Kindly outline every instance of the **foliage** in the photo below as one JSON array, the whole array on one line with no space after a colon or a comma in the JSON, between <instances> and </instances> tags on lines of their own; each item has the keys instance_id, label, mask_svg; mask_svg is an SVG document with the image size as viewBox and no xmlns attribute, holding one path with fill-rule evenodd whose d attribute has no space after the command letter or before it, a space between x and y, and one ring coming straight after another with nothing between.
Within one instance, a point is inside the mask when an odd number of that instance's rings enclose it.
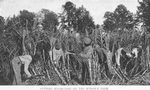
<instances>
[{"instance_id":1,"label":"foliage","mask_svg":"<svg viewBox=\"0 0 150 90\"><path fill-rule=\"evenodd\" d=\"M115 17L113 12L111 12L107 11L104 16L104 18L106 18L106 20L104 22L103 28L106 30L111 31L115 30Z\"/></svg>"},{"instance_id":2,"label":"foliage","mask_svg":"<svg viewBox=\"0 0 150 90\"><path fill-rule=\"evenodd\" d=\"M85 35L86 29L88 30L96 28L95 27L95 25L93 19L90 15L89 11L88 11L82 6L78 8L76 8L75 4L71 3L73 2L68 1L64 6L63 4L64 12L63 10L64 19L63 19L64 21L62 22L67 23L68 28L69 27L71 27L76 31L82 33L84 33Z\"/></svg>"},{"instance_id":3,"label":"foliage","mask_svg":"<svg viewBox=\"0 0 150 90\"><path fill-rule=\"evenodd\" d=\"M42 9L41 11L44 15L43 24L42 24L44 28L42 29L47 30L52 30L53 31L56 30L56 26L58 25L58 21L56 13L53 12L46 9ZM53 29L54 29L55 30L53 30Z\"/></svg>"},{"instance_id":4,"label":"foliage","mask_svg":"<svg viewBox=\"0 0 150 90\"><path fill-rule=\"evenodd\" d=\"M150 1L148 0L144 0L140 1L138 0L140 5L139 7L138 5L138 12L137 12L139 20L141 21L139 22L142 22L144 27L147 29L147 32L150 32L150 24L149 26L150 20Z\"/></svg>"},{"instance_id":5,"label":"foliage","mask_svg":"<svg viewBox=\"0 0 150 90\"><path fill-rule=\"evenodd\" d=\"M114 31L118 30L116 31L121 30L132 30L134 26L134 21L133 14L128 10L127 9L124 5L120 4L121 5L118 5L116 9L114 10L116 11L111 12L107 11L104 16L105 20L104 19L104 24L103 25L105 30L108 31L112 31L110 32Z\"/></svg>"},{"instance_id":6,"label":"foliage","mask_svg":"<svg viewBox=\"0 0 150 90\"><path fill-rule=\"evenodd\" d=\"M77 26L78 29L77 29L77 32L85 33L86 30L91 33L93 28L94 29L95 28L95 25L93 21L93 18L90 15L89 11L87 11L83 6L82 7L80 7L77 9L76 15L77 15L78 24L77 25L79 25ZM91 31L90 31L91 30Z\"/></svg>"},{"instance_id":7,"label":"foliage","mask_svg":"<svg viewBox=\"0 0 150 90\"><path fill-rule=\"evenodd\" d=\"M35 14L26 10L22 10L24 11L20 11L20 16L19 14L20 22L21 26L25 28L27 27L29 31L30 29L31 31L34 21Z\"/></svg>"}]
</instances>

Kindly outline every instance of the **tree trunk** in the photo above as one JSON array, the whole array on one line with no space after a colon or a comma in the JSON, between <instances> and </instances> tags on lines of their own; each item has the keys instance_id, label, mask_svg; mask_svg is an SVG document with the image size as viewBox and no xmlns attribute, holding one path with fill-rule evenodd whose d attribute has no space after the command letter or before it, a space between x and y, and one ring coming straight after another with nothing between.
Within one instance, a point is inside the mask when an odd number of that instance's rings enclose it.
<instances>
[{"instance_id":1,"label":"tree trunk","mask_svg":"<svg viewBox=\"0 0 150 90\"><path fill-rule=\"evenodd\" d=\"M69 54L67 58L68 58L67 61L68 59L67 63L68 61L67 65L68 63L67 67L68 65L67 70L67 74L68 78L67 76L68 81L70 81L70 62L69 64L70 61Z\"/></svg>"}]
</instances>

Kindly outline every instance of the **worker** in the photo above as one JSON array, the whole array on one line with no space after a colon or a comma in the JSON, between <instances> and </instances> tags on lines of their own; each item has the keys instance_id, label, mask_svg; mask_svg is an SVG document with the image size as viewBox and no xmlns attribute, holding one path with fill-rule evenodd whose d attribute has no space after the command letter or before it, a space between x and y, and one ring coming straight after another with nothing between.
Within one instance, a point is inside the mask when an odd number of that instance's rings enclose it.
<instances>
[{"instance_id":1,"label":"worker","mask_svg":"<svg viewBox=\"0 0 150 90\"><path fill-rule=\"evenodd\" d=\"M80 54L81 56L87 58L88 59L92 58L93 49L92 44L91 46L92 40L88 37L84 37L83 40L84 44L84 48L82 52Z\"/></svg>"},{"instance_id":2,"label":"worker","mask_svg":"<svg viewBox=\"0 0 150 90\"><path fill-rule=\"evenodd\" d=\"M12 59L12 65L14 72L15 76L13 81L13 85L20 85L24 82L22 82L21 73L21 65L25 64L24 65L24 71L27 76L27 78L31 77L32 76L30 72L28 70L30 63L35 61L39 59L39 55L37 54L36 54L32 56L30 55L24 55L18 56Z\"/></svg>"},{"instance_id":3,"label":"worker","mask_svg":"<svg viewBox=\"0 0 150 90\"><path fill-rule=\"evenodd\" d=\"M80 54L84 59L85 57L85 61L86 59L89 65L89 70L91 85L93 83L92 76L92 67L91 69L92 57L93 51L92 42L91 38L87 37L84 37L83 40L84 44L84 48L82 52Z\"/></svg>"},{"instance_id":4,"label":"worker","mask_svg":"<svg viewBox=\"0 0 150 90\"><path fill-rule=\"evenodd\" d=\"M54 45L54 49L53 47L52 49L49 53L50 56L52 61L53 61L56 66L58 66L58 62L60 59L62 55L63 57L63 51L61 47L59 41L58 43L57 39Z\"/></svg>"}]
</instances>

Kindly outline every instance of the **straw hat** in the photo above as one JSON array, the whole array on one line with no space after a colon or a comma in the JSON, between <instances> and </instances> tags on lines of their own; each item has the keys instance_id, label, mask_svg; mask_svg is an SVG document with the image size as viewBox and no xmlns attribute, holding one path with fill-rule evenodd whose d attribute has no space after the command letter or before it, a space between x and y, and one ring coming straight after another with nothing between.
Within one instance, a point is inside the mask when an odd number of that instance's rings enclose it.
<instances>
[{"instance_id":1,"label":"straw hat","mask_svg":"<svg viewBox=\"0 0 150 90\"><path fill-rule=\"evenodd\" d=\"M83 41L85 44L90 44L92 42L91 38L87 37L85 37L84 36Z\"/></svg>"}]
</instances>

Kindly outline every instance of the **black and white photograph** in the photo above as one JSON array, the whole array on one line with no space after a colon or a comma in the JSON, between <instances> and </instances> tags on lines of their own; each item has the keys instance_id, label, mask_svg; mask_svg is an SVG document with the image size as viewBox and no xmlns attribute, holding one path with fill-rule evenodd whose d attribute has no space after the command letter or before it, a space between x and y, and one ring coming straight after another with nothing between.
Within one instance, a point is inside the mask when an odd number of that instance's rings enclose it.
<instances>
[{"instance_id":1,"label":"black and white photograph","mask_svg":"<svg viewBox=\"0 0 150 90\"><path fill-rule=\"evenodd\" d=\"M0 0L0 86L46 86L82 86L86 85L87 86L131 86L150 86L150 0ZM110 90L108 88L102 88L98 90ZM96 90L98 89L86 89L89 90Z\"/></svg>"}]
</instances>

